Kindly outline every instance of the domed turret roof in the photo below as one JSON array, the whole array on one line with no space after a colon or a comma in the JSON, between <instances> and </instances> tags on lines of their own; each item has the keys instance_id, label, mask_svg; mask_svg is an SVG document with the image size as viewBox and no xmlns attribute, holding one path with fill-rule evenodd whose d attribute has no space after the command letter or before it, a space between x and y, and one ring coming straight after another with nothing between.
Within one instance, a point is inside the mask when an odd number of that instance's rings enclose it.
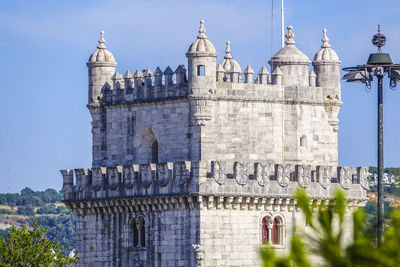
<instances>
[{"instance_id":1,"label":"domed turret roof","mask_svg":"<svg viewBox=\"0 0 400 267\"><path fill-rule=\"evenodd\" d=\"M196 40L191 44L188 50L187 55L188 56L204 55L217 56L217 53L215 48L213 44L208 40L206 35L205 34L206 31L204 25L204 20L201 20L200 22L199 35L198 35Z\"/></svg>"},{"instance_id":2,"label":"domed turret roof","mask_svg":"<svg viewBox=\"0 0 400 267\"><path fill-rule=\"evenodd\" d=\"M223 67L223 69L227 72L231 72L231 68L233 72L241 72L241 68L239 64L236 60L234 60L231 54L230 41L227 41L226 44L227 45L226 50L225 49L226 55L225 54L224 59L219 65Z\"/></svg>"},{"instance_id":3,"label":"domed turret roof","mask_svg":"<svg viewBox=\"0 0 400 267\"><path fill-rule=\"evenodd\" d=\"M340 62L340 61L335 51L332 49L330 44L329 43L329 38L328 38L326 33L326 29L323 29L323 35L321 49L316 53L314 57L314 61L323 61L336 62Z\"/></svg>"},{"instance_id":4,"label":"domed turret roof","mask_svg":"<svg viewBox=\"0 0 400 267\"><path fill-rule=\"evenodd\" d=\"M270 62L283 63L287 63L308 64L308 66L311 62L309 58L294 45L295 44L294 37L295 36L293 32L292 31L293 27L288 25L287 29L286 38L285 44L287 45L281 49L271 58Z\"/></svg>"},{"instance_id":5,"label":"domed turret roof","mask_svg":"<svg viewBox=\"0 0 400 267\"><path fill-rule=\"evenodd\" d=\"M98 41L99 45L97 46L97 50L93 52L89 59L88 63L108 63L115 64L116 66L116 62L112 53L106 49L104 35L104 31L101 31L100 34L100 38Z\"/></svg>"}]
</instances>

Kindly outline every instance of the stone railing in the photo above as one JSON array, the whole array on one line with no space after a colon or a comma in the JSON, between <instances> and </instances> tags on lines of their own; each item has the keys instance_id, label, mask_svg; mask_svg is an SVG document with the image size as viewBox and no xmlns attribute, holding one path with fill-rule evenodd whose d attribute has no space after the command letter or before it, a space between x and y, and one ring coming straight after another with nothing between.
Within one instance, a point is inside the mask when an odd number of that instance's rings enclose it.
<instances>
[{"instance_id":1,"label":"stone railing","mask_svg":"<svg viewBox=\"0 0 400 267\"><path fill-rule=\"evenodd\" d=\"M174 162L107 167L103 167L88 169L62 170L64 201L99 199L154 196L198 194L203 195L238 196L292 196L296 188L301 187L306 188L311 196L331 198L335 189L340 188L345 190L349 198L358 199L366 199L367 179L368 167L363 167L356 168L350 167L317 166L305 165L276 164L269 161L258 162L194 161Z\"/></svg>"}]
</instances>

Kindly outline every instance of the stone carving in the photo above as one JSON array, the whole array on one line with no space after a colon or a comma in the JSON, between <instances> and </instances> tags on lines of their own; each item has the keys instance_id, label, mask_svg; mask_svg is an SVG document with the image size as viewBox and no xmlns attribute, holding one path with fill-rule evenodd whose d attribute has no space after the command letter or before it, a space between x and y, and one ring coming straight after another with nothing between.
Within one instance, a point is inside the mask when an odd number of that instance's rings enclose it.
<instances>
[{"instance_id":1,"label":"stone carving","mask_svg":"<svg viewBox=\"0 0 400 267\"><path fill-rule=\"evenodd\" d=\"M98 191L102 189L104 185L104 179L106 171L106 169L102 167L98 168L92 168L92 188L94 191Z\"/></svg>"},{"instance_id":2,"label":"stone carving","mask_svg":"<svg viewBox=\"0 0 400 267\"><path fill-rule=\"evenodd\" d=\"M192 100L190 108L191 107L192 120L193 124L200 126L205 126L206 122L212 119L212 114L211 116L210 108L205 100L196 100L198 101L193 101Z\"/></svg>"},{"instance_id":3,"label":"stone carving","mask_svg":"<svg viewBox=\"0 0 400 267\"><path fill-rule=\"evenodd\" d=\"M191 162L189 161L185 161L181 162L176 162L174 167L175 183L180 186L184 185L190 178L190 174Z\"/></svg>"},{"instance_id":4,"label":"stone carving","mask_svg":"<svg viewBox=\"0 0 400 267\"><path fill-rule=\"evenodd\" d=\"M212 173L213 177L217 183L222 185L223 184L226 182L227 175L226 170L226 164L225 162L217 161L212 161Z\"/></svg>"},{"instance_id":5,"label":"stone carving","mask_svg":"<svg viewBox=\"0 0 400 267\"><path fill-rule=\"evenodd\" d=\"M243 185L247 184L249 179L248 168L248 163L244 162L235 162L234 165L234 177L238 184Z\"/></svg>"},{"instance_id":6,"label":"stone carving","mask_svg":"<svg viewBox=\"0 0 400 267\"><path fill-rule=\"evenodd\" d=\"M332 170L332 166L317 166L316 171L317 169L317 179L321 186L325 189L329 187L331 183Z\"/></svg>"},{"instance_id":7,"label":"stone carving","mask_svg":"<svg viewBox=\"0 0 400 267\"><path fill-rule=\"evenodd\" d=\"M134 186L137 179L135 179L135 173L137 176L137 172L135 172L134 167L131 165L127 165L129 166L124 166L124 185L126 189L132 189Z\"/></svg>"},{"instance_id":8,"label":"stone carving","mask_svg":"<svg viewBox=\"0 0 400 267\"><path fill-rule=\"evenodd\" d=\"M309 165L296 165L296 177L298 182L300 186L305 188L309 186L311 182L311 166Z\"/></svg>"},{"instance_id":9,"label":"stone carving","mask_svg":"<svg viewBox=\"0 0 400 267\"><path fill-rule=\"evenodd\" d=\"M193 244L192 247L194 248L196 257L196 265L194 266L199 267L203 266L202 263L202 262L204 258L204 254L202 245L198 244Z\"/></svg>"},{"instance_id":10,"label":"stone carving","mask_svg":"<svg viewBox=\"0 0 400 267\"><path fill-rule=\"evenodd\" d=\"M147 164L145 165L140 165L140 175L141 185L147 188L151 185L153 180L155 169L155 164Z\"/></svg>"},{"instance_id":11,"label":"stone carving","mask_svg":"<svg viewBox=\"0 0 400 267\"><path fill-rule=\"evenodd\" d=\"M350 189L352 182L352 176L354 172L354 168L352 167L338 167L338 172L337 170L338 178L339 182L341 186L345 189Z\"/></svg>"},{"instance_id":12,"label":"stone carving","mask_svg":"<svg viewBox=\"0 0 400 267\"><path fill-rule=\"evenodd\" d=\"M158 184L163 187L167 186L170 180L172 180L173 170L173 163L171 162L166 162L168 163L163 163L158 165L158 170L157 168L158 174Z\"/></svg>"},{"instance_id":13,"label":"stone carving","mask_svg":"<svg viewBox=\"0 0 400 267\"><path fill-rule=\"evenodd\" d=\"M277 164L276 167L276 178L280 186L285 187L287 187L290 180L290 176L291 166L290 164L283 165L281 164Z\"/></svg>"},{"instance_id":14,"label":"stone carving","mask_svg":"<svg viewBox=\"0 0 400 267\"><path fill-rule=\"evenodd\" d=\"M108 168L108 184L110 189L114 190L118 187L119 183L118 179L119 177L117 169L117 168L112 167L114 168Z\"/></svg>"},{"instance_id":15,"label":"stone carving","mask_svg":"<svg viewBox=\"0 0 400 267\"><path fill-rule=\"evenodd\" d=\"M273 166L273 163L271 162L258 162L254 164L254 172L255 178L260 186L264 186L269 184L271 172L271 166Z\"/></svg>"},{"instance_id":16,"label":"stone carving","mask_svg":"<svg viewBox=\"0 0 400 267\"><path fill-rule=\"evenodd\" d=\"M358 182L364 189L369 190L368 179L367 181L368 173L368 167L358 167L357 170Z\"/></svg>"}]
</instances>

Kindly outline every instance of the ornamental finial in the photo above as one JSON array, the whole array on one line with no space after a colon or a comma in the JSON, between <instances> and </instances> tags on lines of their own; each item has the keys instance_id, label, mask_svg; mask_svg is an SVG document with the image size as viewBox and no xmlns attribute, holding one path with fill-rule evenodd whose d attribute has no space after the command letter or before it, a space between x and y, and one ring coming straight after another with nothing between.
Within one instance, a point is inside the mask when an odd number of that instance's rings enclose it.
<instances>
[{"instance_id":1,"label":"ornamental finial","mask_svg":"<svg viewBox=\"0 0 400 267\"><path fill-rule=\"evenodd\" d=\"M323 42L321 47L324 48L329 48L332 46L329 44L329 40L330 40L327 35L326 33L327 31L325 28L321 31L323 31L323 35L322 42Z\"/></svg>"},{"instance_id":2,"label":"ornamental finial","mask_svg":"<svg viewBox=\"0 0 400 267\"><path fill-rule=\"evenodd\" d=\"M225 49L226 55L223 57L226 59L232 59L230 44L230 41L227 41L226 43L227 47L226 45L226 51Z\"/></svg>"},{"instance_id":3,"label":"ornamental finial","mask_svg":"<svg viewBox=\"0 0 400 267\"><path fill-rule=\"evenodd\" d=\"M104 32L103 29L100 33L100 39L98 41L99 45L96 47L99 49L106 49L104 36Z\"/></svg>"},{"instance_id":4,"label":"ornamental finial","mask_svg":"<svg viewBox=\"0 0 400 267\"><path fill-rule=\"evenodd\" d=\"M378 33L373 36L372 42L374 46L378 47L378 52L381 53L381 46L382 48L385 44L386 40L385 34L384 36L380 31L380 25L378 25Z\"/></svg>"},{"instance_id":5,"label":"ornamental finial","mask_svg":"<svg viewBox=\"0 0 400 267\"><path fill-rule=\"evenodd\" d=\"M294 34L292 31L293 27L292 26L288 26L287 29L288 30L286 34L286 39L285 44L288 45L294 45L295 43L294 39L293 39L295 35Z\"/></svg>"},{"instance_id":6,"label":"ornamental finial","mask_svg":"<svg viewBox=\"0 0 400 267\"><path fill-rule=\"evenodd\" d=\"M204 20L200 20L200 25L198 39L205 39L208 37L205 34L206 30L204 26Z\"/></svg>"}]
</instances>

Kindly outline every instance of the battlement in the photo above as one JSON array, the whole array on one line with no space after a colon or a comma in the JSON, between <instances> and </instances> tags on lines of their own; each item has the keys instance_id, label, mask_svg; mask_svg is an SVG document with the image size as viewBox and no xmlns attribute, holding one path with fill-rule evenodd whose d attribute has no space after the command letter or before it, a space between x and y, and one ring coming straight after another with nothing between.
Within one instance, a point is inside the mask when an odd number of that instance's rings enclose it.
<instances>
[{"instance_id":1,"label":"battlement","mask_svg":"<svg viewBox=\"0 0 400 267\"><path fill-rule=\"evenodd\" d=\"M276 164L270 161L246 162L213 161L209 162L201 161L183 161L152 164L138 164L110 167L103 167L88 169L62 170L64 199L66 201L158 196L167 195L184 195L239 196L281 196L291 197L298 186L308 189L310 197L315 197L327 199L331 198L335 189L341 188L348 192L348 197L354 199L365 200L368 187L367 179L368 167L355 168L351 167L318 166L304 165Z\"/></svg>"},{"instance_id":2,"label":"battlement","mask_svg":"<svg viewBox=\"0 0 400 267\"><path fill-rule=\"evenodd\" d=\"M208 92L208 96L228 97L238 99L246 97L246 100L263 100L287 100L292 101L297 99L315 103L322 103L327 102L328 96L332 101L328 104L336 106L341 106L340 96L329 88L324 88L316 87L314 72L310 72L310 79L309 86L282 86L280 80L283 75L279 72L270 76L264 66L260 71L258 77L254 80L252 74L247 70L252 68L249 65L243 73L238 73L240 79L231 79L223 80L217 71L216 89ZM180 65L174 73L169 66L163 73L158 66L154 74L148 69L142 73L138 69L133 77L128 69L124 76L117 72L112 76L113 83L104 85L103 95L100 99L100 104L105 105L116 105L140 102L154 102L171 99L193 96L189 89L189 85L181 66Z\"/></svg>"}]
</instances>

